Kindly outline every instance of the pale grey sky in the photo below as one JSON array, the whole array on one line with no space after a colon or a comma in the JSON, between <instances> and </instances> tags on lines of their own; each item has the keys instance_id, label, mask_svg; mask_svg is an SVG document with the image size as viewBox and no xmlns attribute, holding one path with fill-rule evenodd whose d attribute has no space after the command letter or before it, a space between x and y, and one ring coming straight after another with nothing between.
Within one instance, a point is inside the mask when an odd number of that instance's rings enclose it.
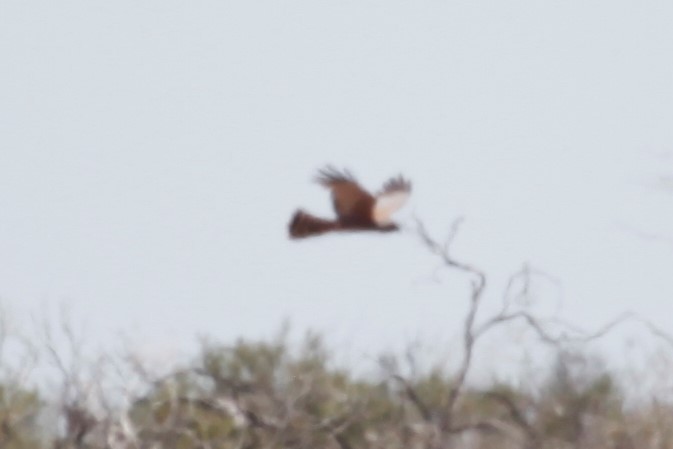
<instances>
[{"instance_id":1,"label":"pale grey sky","mask_svg":"<svg viewBox=\"0 0 673 449\"><path fill-rule=\"evenodd\" d=\"M327 194L309 181L315 170L327 162L352 169L366 186L376 189L388 176L402 172L414 182L413 198L401 221L415 211L439 237L445 235L454 217L467 217L454 249L458 255L488 270L495 301L508 275L526 261L556 277L562 285L563 315L584 326L594 326L628 308L667 326L673 309L673 193L655 186L673 172L673 3L608 1L256 1L55 1L4 0L0 6L0 297L12 310L33 311L65 303L103 343L123 330L151 346L183 347L197 332L221 338L268 335L287 317L298 328L314 327L357 353L380 350L416 338L439 342L452 339L465 301L463 277L445 272L440 285L430 280L437 263L411 234L331 236L297 243L286 239L286 224L296 206L331 215ZM539 287L540 301L555 303L560 292L548 285Z\"/></svg>"}]
</instances>

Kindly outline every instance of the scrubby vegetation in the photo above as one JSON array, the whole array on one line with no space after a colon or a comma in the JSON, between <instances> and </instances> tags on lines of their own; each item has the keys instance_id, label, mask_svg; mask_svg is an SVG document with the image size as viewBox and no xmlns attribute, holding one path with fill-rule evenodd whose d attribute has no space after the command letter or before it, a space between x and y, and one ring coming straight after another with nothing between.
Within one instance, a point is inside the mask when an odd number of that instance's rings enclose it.
<instances>
[{"instance_id":1,"label":"scrubby vegetation","mask_svg":"<svg viewBox=\"0 0 673 449\"><path fill-rule=\"evenodd\" d=\"M320 337L310 334L298 348L292 348L284 337L268 342L239 341L230 346L204 342L201 354L190 364L157 378L137 360L128 358L122 384L135 385L135 393L111 386L107 391L87 381L80 382L70 372L57 395L25 390L21 385L6 383L0 387L0 447L9 449L68 448L164 448L168 449L209 448L387 448L626 448L673 448L673 409L655 398L627 407L621 382L593 359L578 353L558 351L553 368L538 385L493 384L484 388L464 387L455 405L453 422L449 423L449 401L456 385L456 377L438 367L420 371L411 378L395 372L399 360L388 355L380 360L378 374L358 377L336 366ZM112 363L107 365L105 377L116 371ZM83 374L88 367L78 367Z\"/></svg>"},{"instance_id":2,"label":"scrubby vegetation","mask_svg":"<svg viewBox=\"0 0 673 449\"><path fill-rule=\"evenodd\" d=\"M118 355L84 355L78 338L66 323L58 331L65 337L59 345L49 330L38 343L12 333L5 319L0 322L0 449L265 449L480 449L491 448L552 449L573 448L655 449L673 448L673 409L660 391L653 391L634 401L627 401L629 385L623 377L608 370L597 357L586 354L584 345L604 335L629 317L619 317L592 334L579 332L568 326L558 333L559 323L537 317L522 298L528 295L533 271L526 267L513 275L502 296L502 305L491 315L479 313L487 275L473 266L452 258L449 248L457 227L444 245L434 241L419 222L419 233L425 246L440 257L446 267L470 278L471 288L461 333L460 352L457 363L419 363L412 350L403 356L383 354L367 374L355 374L346 366L340 366L319 334L308 333L300 343L292 344L285 329L268 341L239 340L232 344L204 340L192 361L161 369L129 352ZM509 326L520 322L553 357L546 375L531 379L522 372L517 382L494 381L479 387L468 379L478 350L476 342L495 329ZM34 381L39 359L51 368L50 382L44 384ZM657 337L671 343L664 331L650 327Z\"/></svg>"}]
</instances>

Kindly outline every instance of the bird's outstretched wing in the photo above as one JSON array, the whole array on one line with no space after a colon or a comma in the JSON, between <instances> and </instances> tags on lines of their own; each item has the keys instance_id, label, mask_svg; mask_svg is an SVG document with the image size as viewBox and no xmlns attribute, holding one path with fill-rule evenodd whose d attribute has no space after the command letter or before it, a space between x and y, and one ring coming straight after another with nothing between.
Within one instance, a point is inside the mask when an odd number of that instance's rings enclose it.
<instances>
[{"instance_id":1,"label":"bird's outstretched wing","mask_svg":"<svg viewBox=\"0 0 673 449\"><path fill-rule=\"evenodd\" d=\"M350 172L346 170L340 171L331 166L329 166L319 171L315 179L320 184L330 189L332 195L333 203L337 216L341 219L348 219L359 218L358 215L364 213L373 206L375 200L373 196L361 187Z\"/></svg>"},{"instance_id":2,"label":"bird's outstretched wing","mask_svg":"<svg viewBox=\"0 0 673 449\"><path fill-rule=\"evenodd\" d=\"M411 193L411 184L400 175L391 179L384 184L383 188L376 196L372 216L375 223L379 225L386 225L392 222L391 218L393 213L400 209L407 201Z\"/></svg>"}]
</instances>

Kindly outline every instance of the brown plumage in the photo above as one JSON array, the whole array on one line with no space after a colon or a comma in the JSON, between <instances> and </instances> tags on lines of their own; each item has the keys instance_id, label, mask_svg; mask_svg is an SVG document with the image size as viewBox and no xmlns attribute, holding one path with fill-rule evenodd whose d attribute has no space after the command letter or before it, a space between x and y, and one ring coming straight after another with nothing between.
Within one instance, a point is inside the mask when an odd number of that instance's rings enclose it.
<instances>
[{"instance_id":1,"label":"brown plumage","mask_svg":"<svg viewBox=\"0 0 673 449\"><path fill-rule=\"evenodd\" d=\"M334 208L337 216L335 220L330 220L319 218L301 210L295 212L289 225L289 233L292 238L302 238L334 231L372 230L385 232L398 230L398 226L390 220L391 215L403 205L409 197L411 189L411 184L400 176L391 179L385 183L382 190L377 195L372 195L361 187L350 172L346 170L340 171L329 165L320 171L314 180L331 191Z\"/></svg>"}]
</instances>

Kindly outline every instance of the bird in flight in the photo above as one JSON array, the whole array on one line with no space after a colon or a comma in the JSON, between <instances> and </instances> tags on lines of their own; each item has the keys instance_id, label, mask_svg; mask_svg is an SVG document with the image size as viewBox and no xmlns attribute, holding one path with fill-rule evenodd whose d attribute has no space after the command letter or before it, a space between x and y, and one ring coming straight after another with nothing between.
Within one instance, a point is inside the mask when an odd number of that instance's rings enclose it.
<instances>
[{"instance_id":1,"label":"bird in flight","mask_svg":"<svg viewBox=\"0 0 673 449\"><path fill-rule=\"evenodd\" d=\"M391 220L391 215L405 204L411 193L411 184L400 175L387 181L376 195L372 195L361 187L350 172L346 170L340 171L329 165L318 172L315 181L330 190L337 219L332 220L316 217L300 209L295 212L289 225L290 238L303 238L321 234L332 231L360 231L369 230L385 232L395 231L400 228Z\"/></svg>"}]
</instances>

